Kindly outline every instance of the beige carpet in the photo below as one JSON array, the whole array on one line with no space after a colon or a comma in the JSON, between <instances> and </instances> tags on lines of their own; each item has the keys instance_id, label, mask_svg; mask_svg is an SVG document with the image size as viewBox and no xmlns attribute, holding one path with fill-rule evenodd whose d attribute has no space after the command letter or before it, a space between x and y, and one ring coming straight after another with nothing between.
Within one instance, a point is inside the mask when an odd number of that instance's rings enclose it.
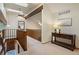
<instances>
[{"instance_id":1,"label":"beige carpet","mask_svg":"<svg viewBox=\"0 0 79 59\"><path fill-rule=\"evenodd\" d=\"M43 44L40 42L32 38L28 37L27 44L28 42L28 51L22 52L19 54L24 55L74 55L79 54L79 50L71 51L67 49L54 44L50 43L51 42L44 44Z\"/></svg>"}]
</instances>

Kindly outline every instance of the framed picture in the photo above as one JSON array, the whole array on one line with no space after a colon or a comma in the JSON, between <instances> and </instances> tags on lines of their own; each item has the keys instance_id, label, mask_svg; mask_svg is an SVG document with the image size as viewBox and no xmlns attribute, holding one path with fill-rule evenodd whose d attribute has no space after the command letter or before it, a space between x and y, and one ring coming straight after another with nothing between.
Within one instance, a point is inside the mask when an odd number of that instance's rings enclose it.
<instances>
[{"instance_id":1,"label":"framed picture","mask_svg":"<svg viewBox=\"0 0 79 59\"><path fill-rule=\"evenodd\" d=\"M62 22L61 26L72 26L72 18L60 18L62 19L58 19L58 21Z\"/></svg>"},{"instance_id":2,"label":"framed picture","mask_svg":"<svg viewBox=\"0 0 79 59\"><path fill-rule=\"evenodd\" d=\"M25 29L25 22L23 21L18 21L18 28L21 29Z\"/></svg>"}]
</instances>

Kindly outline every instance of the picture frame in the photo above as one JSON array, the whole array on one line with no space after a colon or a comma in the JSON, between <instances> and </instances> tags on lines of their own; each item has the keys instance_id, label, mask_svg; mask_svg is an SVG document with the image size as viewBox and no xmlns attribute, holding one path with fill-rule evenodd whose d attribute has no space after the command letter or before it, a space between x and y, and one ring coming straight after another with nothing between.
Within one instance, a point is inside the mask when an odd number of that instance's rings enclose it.
<instances>
[{"instance_id":1,"label":"picture frame","mask_svg":"<svg viewBox=\"0 0 79 59\"><path fill-rule=\"evenodd\" d=\"M72 18L62 18L60 19L57 20L63 23L59 26L72 26Z\"/></svg>"},{"instance_id":2,"label":"picture frame","mask_svg":"<svg viewBox=\"0 0 79 59\"><path fill-rule=\"evenodd\" d=\"M23 21L18 21L18 28L22 30L26 29L25 28L25 22Z\"/></svg>"}]
</instances>

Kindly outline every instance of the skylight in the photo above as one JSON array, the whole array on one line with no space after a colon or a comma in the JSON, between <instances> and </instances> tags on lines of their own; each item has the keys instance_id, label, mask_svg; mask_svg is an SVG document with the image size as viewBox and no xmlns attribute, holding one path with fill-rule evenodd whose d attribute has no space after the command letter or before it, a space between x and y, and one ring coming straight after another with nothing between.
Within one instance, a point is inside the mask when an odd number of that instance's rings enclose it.
<instances>
[{"instance_id":1,"label":"skylight","mask_svg":"<svg viewBox=\"0 0 79 59\"><path fill-rule=\"evenodd\" d=\"M19 5L23 7L28 7L28 4L26 3L16 3L14 4Z\"/></svg>"}]
</instances>

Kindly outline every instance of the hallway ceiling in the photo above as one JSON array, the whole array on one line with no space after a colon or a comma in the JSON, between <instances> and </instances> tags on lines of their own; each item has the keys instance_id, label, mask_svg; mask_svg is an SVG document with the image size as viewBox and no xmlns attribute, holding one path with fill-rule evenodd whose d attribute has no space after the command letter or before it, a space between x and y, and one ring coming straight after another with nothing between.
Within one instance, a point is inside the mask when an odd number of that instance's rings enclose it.
<instances>
[{"instance_id":1,"label":"hallway ceiling","mask_svg":"<svg viewBox=\"0 0 79 59\"><path fill-rule=\"evenodd\" d=\"M32 11L33 9L36 8L40 3L4 3L4 6L7 11L7 12L12 12L12 10L15 10L15 13L17 13L17 12L23 12L24 14L27 14ZM10 9L10 10L7 10L7 9ZM14 11L13 12L14 12Z\"/></svg>"}]
</instances>

